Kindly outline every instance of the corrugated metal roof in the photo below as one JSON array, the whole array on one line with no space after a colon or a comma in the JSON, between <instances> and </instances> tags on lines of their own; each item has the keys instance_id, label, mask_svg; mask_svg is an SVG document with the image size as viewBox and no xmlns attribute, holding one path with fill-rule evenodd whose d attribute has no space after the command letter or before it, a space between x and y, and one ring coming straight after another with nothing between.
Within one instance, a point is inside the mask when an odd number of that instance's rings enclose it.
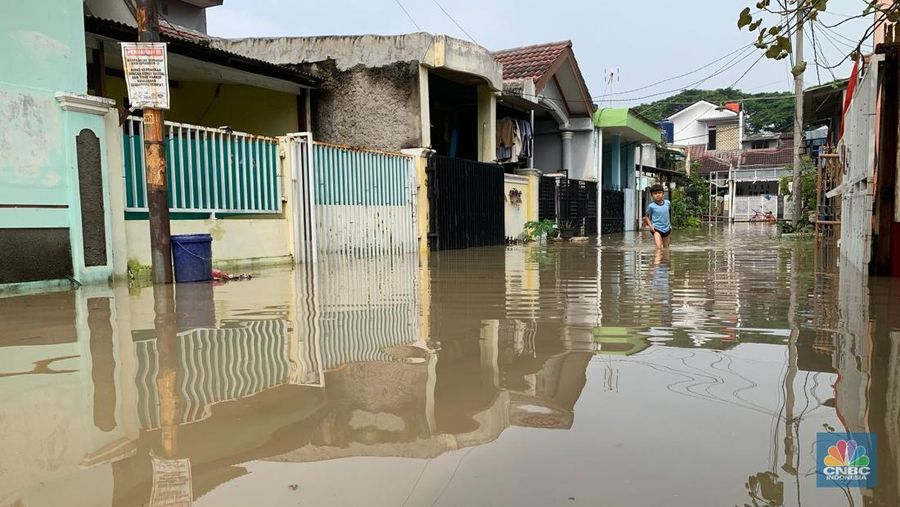
<instances>
[{"instance_id":1,"label":"corrugated metal roof","mask_svg":"<svg viewBox=\"0 0 900 507\"><path fill-rule=\"evenodd\" d=\"M278 79L285 80L312 87L318 85L319 81L317 77L289 66L275 64L209 46L209 42L213 37L168 23L163 23L160 27L161 41L169 43L169 51L201 60ZM137 40L137 29L127 24L86 14L85 19L85 32L100 35L123 41Z\"/></svg>"}]
</instances>

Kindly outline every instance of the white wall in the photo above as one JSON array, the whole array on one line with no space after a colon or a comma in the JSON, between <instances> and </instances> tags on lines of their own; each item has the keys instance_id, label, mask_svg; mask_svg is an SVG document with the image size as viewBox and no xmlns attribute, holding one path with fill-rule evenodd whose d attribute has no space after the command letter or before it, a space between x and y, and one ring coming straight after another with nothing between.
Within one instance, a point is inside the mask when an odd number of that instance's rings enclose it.
<instances>
[{"instance_id":1,"label":"white wall","mask_svg":"<svg viewBox=\"0 0 900 507\"><path fill-rule=\"evenodd\" d=\"M572 141L572 169L570 173L570 179L597 181L598 179L595 167L595 145L594 138L593 121L588 118L577 118L570 121L572 128L577 129L574 133Z\"/></svg>"},{"instance_id":2,"label":"white wall","mask_svg":"<svg viewBox=\"0 0 900 507\"><path fill-rule=\"evenodd\" d=\"M656 157L656 145L652 144L644 144L635 147L635 158L636 162L644 166L655 167L657 162Z\"/></svg>"},{"instance_id":3,"label":"white wall","mask_svg":"<svg viewBox=\"0 0 900 507\"><path fill-rule=\"evenodd\" d=\"M732 111L717 111L717 105L701 101L677 113L669 118L674 124L674 144L681 145L691 145L706 144L708 139L708 123L698 121L702 118L713 123L718 121L723 122L737 119Z\"/></svg>"},{"instance_id":4,"label":"white wall","mask_svg":"<svg viewBox=\"0 0 900 507\"><path fill-rule=\"evenodd\" d=\"M524 227L527 220L527 202L529 198L528 191L528 180L526 176L512 175L505 175L504 189L505 229L505 236L520 239L524 236ZM509 194L512 189L518 190L522 195L520 204L516 205L510 202Z\"/></svg>"},{"instance_id":5,"label":"white wall","mask_svg":"<svg viewBox=\"0 0 900 507\"><path fill-rule=\"evenodd\" d=\"M573 132L572 147L572 169L569 176L573 179L597 181L594 132L591 120L587 118L572 119L571 127L577 131ZM562 167L562 143L559 128L555 121L537 121L535 127L535 154L534 167L545 173L551 173L559 171Z\"/></svg>"}]
</instances>

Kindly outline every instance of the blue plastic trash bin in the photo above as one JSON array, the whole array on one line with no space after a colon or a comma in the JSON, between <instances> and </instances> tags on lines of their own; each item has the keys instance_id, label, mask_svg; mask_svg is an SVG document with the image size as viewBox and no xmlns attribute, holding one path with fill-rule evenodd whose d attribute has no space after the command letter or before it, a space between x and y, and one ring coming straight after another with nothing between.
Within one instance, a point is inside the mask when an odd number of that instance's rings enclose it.
<instances>
[{"instance_id":1,"label":"blue plastic trash bin","mask_svg":"<svg viewBox=\"0 0 900 507\"><path fill-rule=\"evenodd\" d=\"M187 235L171 235L171 240L174 264L174 275L176 283L207 281L212 279L212 259L211 246L212 238L210 234L191 234Z\"/></svg>"}]
</instances>

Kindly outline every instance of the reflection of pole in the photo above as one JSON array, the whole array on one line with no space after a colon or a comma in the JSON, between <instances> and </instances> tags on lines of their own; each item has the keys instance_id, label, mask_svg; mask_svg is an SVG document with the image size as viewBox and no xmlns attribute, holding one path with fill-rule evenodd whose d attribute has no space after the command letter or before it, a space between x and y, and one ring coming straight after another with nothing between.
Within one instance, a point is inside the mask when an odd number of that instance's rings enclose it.
<instances>
[{"instance_id":1,"label":"reflection of pole","mask_svg":"<svg viewBox=\"0 0 900 507\"><path fill-rule=\"evenodd\" d=\"M796 444L795 437L794 410L795 400L794 383L798 371L797 350L799 331L799 325L796 319L798 290L798 268L797 263L798 255L795 247L791 252L790 275L790 300L788 312L788 322L791 328L788 344L788 357L787 372L784 379L785 401L785 430L784 447L785 461L782 467L784 471L797 477L797 470L795 466Z\"/></svg>"},{"instance_id":2,"label":"reflection of pole","mask_svg":"<svg viewBox=\"0 0 900 507\"><path fill-rule=\"evenodd\" d=\"M173 274L166 173L166 162L164 144L164 115L162 109L147 108L143 110L144 124L144 154L146 162L147 201L148 205L151 247L152 274L154 283L173 283ZM160 42L158 12L155 0L137 0L137 8L138 38L140 42Z\"/></svg>"},{"instance_id":3,"label":"reflection of pole","mask_svg":"<svg viewBox=\"0 0 900 507\"><path fill-rule=\"evenodd\" d=\"M156 381L159 404L159 412L162 450L164 458L174 458L178 453L178 445L177 432L181 404L177 388L178 382L178 359L177 326L175 312L174 287L170 285L154 285L155 318L154 323L157 336L157 348L159 368Z\"/></svg>"}]
</instances>

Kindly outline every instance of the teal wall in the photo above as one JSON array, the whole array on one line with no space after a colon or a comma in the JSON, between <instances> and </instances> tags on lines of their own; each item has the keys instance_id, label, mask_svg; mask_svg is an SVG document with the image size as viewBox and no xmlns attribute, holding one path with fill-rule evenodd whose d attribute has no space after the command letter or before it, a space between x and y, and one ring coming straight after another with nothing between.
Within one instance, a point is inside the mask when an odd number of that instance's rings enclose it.
<instances>
[{"instance_id":1,"label":"teal wall","mask_svg":"<svg viewBox=\"0 0 900 507\"><path fill-rule=\"evenodd\" d=\"M68 229L73 268L76 278L86 274L81 260L82 250L75 137L84 129L90 129L100 139L104 184L107 189L105 124L102 116L63 111L55 97L60 92L83 94L87 93L87 70L82 0L57 0L53 2L7 2L0 17L0 151L0 241L15 243L16 229ZM12 262L25 262L20 258Z\"/></svg>"},{"instance_id":2,"label":"teal wall","mask_svg":"<svg viewBox=\"0 0 900 507\"><path fill-rule=\"evenodd\" d=\"M634 170L636 161L635 150L637 143L622 142L619 135L611 135L607 137L608 141L603 144L602 173L602 183L604 188L618 189L633 188L636 184Z\"/></svg>"},{"instance_id":3,"label":"teal wall","mask_svg":"<svg viewBox=\"0 0 900 507\"><path fill-rule=\"evenodd\" d=\"M3 14L0 18L0 70L0 84L4 84L48 92L63 91L86 93L86 58L82 0L56 0L52 2L30 2L26 1L4 2Z\"/></svg>"},{"instance_id":4,"label":"teal wall","mask_svg":"<svg viewBox=\"0 0 900 507\"><path fill-rule=\"evenodd\" d=\"M14 2L0 18L0 91L0 174L0 204L20 204L63 205L68 203L69 176L66 165L68 148L74 148L74 142L65 124L64 114L53 95L59 91L85 94L87 84L82 2L78 0L55 1L52 7L43 2ZM36 213L29 209L32 219L21 220L26 210L0 209L0 227L46 227L67 225L67 212L63 209L44 209Z\"/></svg>"}]
</instances>

